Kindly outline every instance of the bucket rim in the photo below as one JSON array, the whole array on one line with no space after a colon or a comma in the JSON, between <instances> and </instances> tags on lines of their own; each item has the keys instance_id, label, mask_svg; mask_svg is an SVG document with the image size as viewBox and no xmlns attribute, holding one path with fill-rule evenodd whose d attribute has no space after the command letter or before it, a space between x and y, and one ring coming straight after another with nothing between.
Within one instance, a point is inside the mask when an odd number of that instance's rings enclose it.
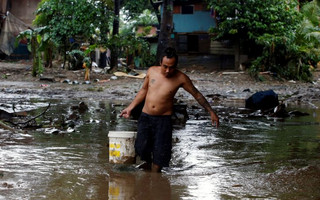
<instances>
[{"instance_id":1,"label":"bucket rim","mask_svg":"<svg viewBox=\"0 0 320 200\"><path fill-rule=\"evenodd\" d=\"M115 138L132 138L136 137L136 132L134 131L109 131L108 136L108 137Z\"/></svg>"}]
</instances>

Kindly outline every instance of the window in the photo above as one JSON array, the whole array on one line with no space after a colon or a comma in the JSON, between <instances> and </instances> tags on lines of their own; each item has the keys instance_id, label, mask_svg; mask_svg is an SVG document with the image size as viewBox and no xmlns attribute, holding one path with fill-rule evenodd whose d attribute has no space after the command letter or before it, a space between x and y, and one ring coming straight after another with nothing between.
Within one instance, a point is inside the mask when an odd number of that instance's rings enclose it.
<instances>
[{"instance_id":1,"label":"window","mask_svg":"<svg viewBox=\"0 0 320 200\"><path fill-rule=\"evenodd\" d=\"M183 5L181 8L181 14L193 14L194 12L194 6L190 5Z\"/></svg>"}]
</instances>

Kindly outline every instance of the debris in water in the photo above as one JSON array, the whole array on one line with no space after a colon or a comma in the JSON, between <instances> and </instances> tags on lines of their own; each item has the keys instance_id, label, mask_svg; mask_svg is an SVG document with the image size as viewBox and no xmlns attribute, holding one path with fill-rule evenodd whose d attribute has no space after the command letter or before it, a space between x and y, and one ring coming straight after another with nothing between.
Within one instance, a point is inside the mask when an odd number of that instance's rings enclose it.
<instances>
[{"instance_id":1,"label":"debris in water","mask_svg":"<svg viewBox=\"0 0 320 200\"><path fill-rule=\"evenodd\" d=\"M247 99L246 99L245 103L245 107L250 109L259 110L267 110L279 105L278 96L273 90L268 90L266 91L261 91L254 94Z\"/></svg>"},{"instance_id":2,"label":"debris in water","mask_svg":"<svg viewBox=\"0 0 320 200\"><path fill-rule=\"evenodd\" d=\"M111 76L110 79L113 80L117 80L118 79L117 76Z\"/></svg>"},{"instance_id":3,"label":"debris in water","mask_svg":"<svg viewBox=\"0 0 320 200\"><path fill-rule=\"evenodd\" d=\"M58 129L54 128L46 128L44 131L45 134L52 134L56 135L59 134L60 131Z\"/></svg>"},{"instance_id":4,"label":"debris in water","mask_svg":"<svg viewBox=\"0 0 320 200\"><path fill-rule=\"evenodd\" d=\"M67 129L67 131L68 133L75 132L75 129L74 129L70 127Z\"/></svg>"},{"instance_id":5,"label":"debris in water","mask_svg":"<svg viewBox=\"0 0 320 200\"><path fill-rule=\"evenodd\" d=\"M72 82L72 84L77 85L80 83L76 80Z\"/></svg>"},{"instance_id":6,"label":"debris in water","mask_svg":"<svg viewBox=\"0 0 320 200\"><path fill-rule=\"evenodd\" d=\"M66 79L62 82L64 83L68 83L68 85L71 81L68 79Z\"/></svg>"},{"instance_id":7,"label":"debris in water","mask_svg":"<svg viewBox=\"0 0 320 200\"><path fill-rule=\"evenodd\" d=\"M83 84L88 84L86 85L91 84L91 82L87 80L88 81L84 81Z\"/></svg>"}]
</instances>

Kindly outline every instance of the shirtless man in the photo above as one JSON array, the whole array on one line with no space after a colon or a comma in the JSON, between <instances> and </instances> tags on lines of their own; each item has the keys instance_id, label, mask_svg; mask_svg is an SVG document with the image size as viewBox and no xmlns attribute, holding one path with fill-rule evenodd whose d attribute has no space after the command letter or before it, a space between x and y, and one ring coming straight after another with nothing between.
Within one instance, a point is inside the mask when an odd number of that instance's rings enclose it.
<instances>
[{"instance_id":1,"label":"shirtless man","mask_svg":"<svg viewBox=\"0 0 320 200\"><path fill-rule=\"evenodd\" d=\"M151 169L154 172L160 172L163 167L167 167L171 158L172 138L172 129L171 116L173 111L174 97L179 88L181 87L192 95L202 107L210 113L211 120L213 125L219 126L219 118L212 109L210 105L204 97L195 87L188 76L177 69L178 57L173 48L167 48L162 56L160 66L154 66L149 68L142 87L130 105L121 112L120 116L127 118L129 118L133 109L138 105L145 100L145 103L138 124L138 132L135 144L136 153L142 158Z\"/></svg>"}]
</instances>

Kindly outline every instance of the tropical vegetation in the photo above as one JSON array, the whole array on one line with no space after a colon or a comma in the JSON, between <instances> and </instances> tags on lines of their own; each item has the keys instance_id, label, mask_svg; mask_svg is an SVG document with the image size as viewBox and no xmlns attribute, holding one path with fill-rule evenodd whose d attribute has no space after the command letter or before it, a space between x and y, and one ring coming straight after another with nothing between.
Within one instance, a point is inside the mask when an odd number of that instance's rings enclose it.
<instances>
[{"instance_id":1,"label":"tropical vegetation","mask_svg":"<svg viewBox=\"0 0 320 200\"><path fill-rule=\"evenodd\" d=\"M29 42L28 47L33 57L33 76L39 75L43 70L43 65L47 66L51 66L53 57L63 57L63 67L68 65L68 69L75 69L80 66L75 64L78 60L82 61L91 62L91 53L95 47L109 48L113 51L113 55L118 56L124 56L132 55L137 56L141 59L141 66L145 66L155 61L149 58L154 57L154 51L150 50L150 45L144 40L135 35L135 28L139 23L145 25L149 23L152 24L157 22L156 17L149 12L141 9L133 12L120 22L121 26L120 33L112 34L114 31L114 21L119 21L119 16L114 14L115 5L114 1L106 0L42 0L39 4L36 13L36 18L33 23L36 28L24 31L19 35L18 39L27 38ZM127 26L126 22L129 18L131 21L131 31L127 28L121 28ZM80 50L85 43L87 51ZM131 5L132 1L128 1L126 5ZM142 12L139 14L132 15L136 12ZM78 59L76 62L74 59Z\"/></svg>"},{"instance_id":2,"label":"tropical vegetation","mask_svg":"<svg viewBox=\"0 0 320 200\"><path fill-rule=\"evenodd\" d=\"M247 0L248 1L238 0L221 1L217 0L208 0L210 6L215 9L218 26L210 31L215 34L217 39L227 39L239 42L242 49L252 60L250 70L252 74L258 76L259 72L264 71L270 71L277 76L291 79L310 80L312 69L316 66L320 59L319 44L320 40L319 33L319 0L315 0L305 3L299 13L299 3L295 0L267 0L263 1Z\"/></svg>"},{"instance_id":3,"label":"tropical vegetation","mask_svg":"<svg viewBox=\"0 0 320 200\"><path fill-rule=\"evenodd\" d=\"M66 66L66 61L80 56L82 61L91 62L91 52L96 48L110 48L115 61L119 57L125 57L129 60L139 61L141 67L146 67L156 62L155 56L163 46L169 42L167 28L160 26L159 41L164 41L155 49L143 38L153 24L160 24L163 20L167 20L167 24L172 22L172 0L164 0L161 4L165 11L162 17L159 13L159 3L147 0L138 0L134 1L124 0L42 0L38 8L34 22L36 28L21 33L19 37L26 37L30 40L29 47L33 57L34 66L33 73L34 77L41 73L44 65L51 66L53 56L60 55L64 61L63 66ZM249 55L251 74L259 77L259 71L269 71L279 77L283 77L288 79L311 80L312 71L316 66L320 59L319 47L320 43L319 25L320 9L320 0L305 1L289 0L267 0L263 1L251 0L231 0L227 1L213 0L207 0L209 7L214 9L217 26L210 30L217 40L232 40L241 46L241 53ZM135 33L139 24L145 26L145 32L139 35ZM86 44L87 51L80 50L82 43ZM110 67L117 66L117 63L112 62Z\"/></svg>"}]
</instances>

